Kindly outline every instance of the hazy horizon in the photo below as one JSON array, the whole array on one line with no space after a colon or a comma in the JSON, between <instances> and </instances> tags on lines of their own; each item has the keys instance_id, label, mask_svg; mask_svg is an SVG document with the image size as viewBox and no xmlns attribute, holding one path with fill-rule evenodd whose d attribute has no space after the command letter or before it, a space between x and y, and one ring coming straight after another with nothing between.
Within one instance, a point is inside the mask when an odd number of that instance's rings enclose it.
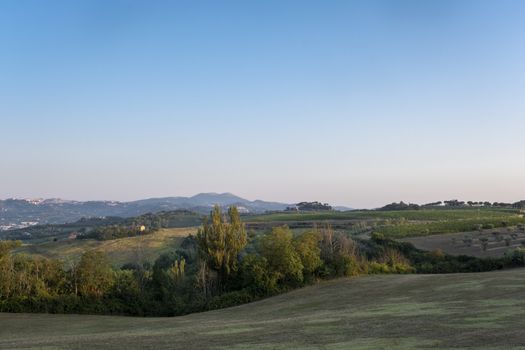
<instances>
[{"instance_id":1,"label":"hazy horizon","mask_svg":"<svg viewBox=\"0 0 525 350\"><path fill-rule=\"evenodd\" d=\"M6 1L0 3L0 198L60 198L76 200L132 200L157 197L188 196L203 192L230 192L243 198L292 203L315 200L357 208L371 208L398 201L421 203L450 199L513 202L525 198L524 174L525 88L525 1L377 1L301 1L229 2L55 1L43 5L37 1Z\"/></svg>"},{"instance_id":2,"label":"hazy horizon","mask_svg":"<svg viewBox=\"0 0 525 350\"><path fill-rule=\"evenodd\" d=\"M189 198L201 194L207 194L222 195L227 194L237 196L243 199L252 201L261 200L267 202L277 202L289 204L295 204L306 201L302 199L288 201L284 200L277 200L270 198L250 198L230 192L201 192L188 195L173 195L149 197L134 198L125 200L101 198L88 198L84 199L59 197L55 196L43 197L36 196L20 197L10 197L0 198L0 200L12 199L25 200L29 200L44 199L42 200L58 199L68 201L103 201L126 202L130 202L142 200L156 199L180 197L185 197ZM402 199L389 202L382 203L374 206L362 207L355 206L350 204L334 203L323 201L318 201L320 202L327 203L334 207L347 207L353 209L373 209L381 207L388 204L401 202L417 204L421 205L430 203L441 202L448 200L457 200L466 202L472 199L468 198L450 197L452 198L441 199L437 199L424 202L407 201ZM480 199L471 201L476 202L483 202L487 201L492 203L496 202L515 203L524 199L518 199L509 201L495 200L484 200ZM312 199L309 201L317 201L319 200Z\"/></svg>"}]
</instances>

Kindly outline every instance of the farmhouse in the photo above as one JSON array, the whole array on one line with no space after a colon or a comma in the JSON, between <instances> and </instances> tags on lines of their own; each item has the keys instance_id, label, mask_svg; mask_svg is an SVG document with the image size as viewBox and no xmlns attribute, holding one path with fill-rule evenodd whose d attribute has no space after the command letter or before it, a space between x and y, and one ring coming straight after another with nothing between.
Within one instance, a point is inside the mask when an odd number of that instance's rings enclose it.
<instances>
[{"instance_id":1,"label":"farmhouse","mask_svg":"<svg viewBox=\"0 0 525 350\"><path fill-rule=\"evenodd\" d=\"M78 232L72 232L68 235L68 239L71 240L77 239L78 235Z\"/></svg>"}]
</instances>

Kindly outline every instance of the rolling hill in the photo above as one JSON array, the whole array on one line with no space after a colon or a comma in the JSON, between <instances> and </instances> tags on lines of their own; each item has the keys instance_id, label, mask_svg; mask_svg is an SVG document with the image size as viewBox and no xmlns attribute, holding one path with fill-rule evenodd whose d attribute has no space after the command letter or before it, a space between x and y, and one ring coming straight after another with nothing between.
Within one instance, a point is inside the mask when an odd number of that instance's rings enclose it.
<instances>
[{"instance_id":1,"label":"rolling hill","mask_svg":"<svg viewBox=\"0 0 525 350\"><path fill-rule=\"evenodd\" d=\"M92 240L71 240L47 241L40 243L25 243L15 252L48 258L59 259L67 263L77 261L85 251L92 250L99 251L105 253L113 266L119 267L127 263L139 263L148 262L153 263L161 254L175 250L183 239L189 235L196 235L197 228L164 228L148 235L104 241Z\"/></svg>"},{"instance_id":2,"label":"rolling hill","mask_svg":"<svg viewBox=\"0 0 525 350\"><path fill-rule=\"evenodd\" d=\"M74 222L63 224L43 224L30 226L30 227L0 231L0 239L8 239L30 241L34 243L53 240L62 240L67 239L70 234L78 235L78 233L85 234L90 232L95 229L112 226L128 227L139 225L145 225L149 228L172 228L195 227L201 225L204 216L187 210L175 210L158 212L154 214L150 213L128 218L116 217L92 218L83 218Z\"/></svg>"},{"instance_id":3,"label":"rolling hill","mask_svg":"<svg viewBox=\"0 0 525 350\"><path fill-rule=\"evenodd\" d=\"M27 314L0 314L0 349L162 349L315 349L485 349L522 349L525 342L524 321L525 268L485 273L436 275L382 275L330 281L257 302L236 307L174 318L142 318L103 316Z\"/></svg>"}]
</instances>

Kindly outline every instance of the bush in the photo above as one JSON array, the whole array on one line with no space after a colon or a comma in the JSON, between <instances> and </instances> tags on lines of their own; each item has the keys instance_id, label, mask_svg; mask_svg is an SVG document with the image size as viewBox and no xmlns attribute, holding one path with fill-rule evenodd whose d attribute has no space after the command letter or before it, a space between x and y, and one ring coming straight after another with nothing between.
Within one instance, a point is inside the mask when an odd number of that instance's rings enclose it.
<instances>
[{"instance_id":1,"label":"bush","mask_svg":"<svg viewBox=\"0 0 525 350\"><path fill-rule=\"evenodd\" d=\"M253 301L258 298L252 294L249 290L245 289L243 290L235 291L226 293L215 297L210 300L207 306L207 310L212 310L222 308L231 307L236 305L248 303Z\"/></svg>"},{"instance_id":2,"label":"bush","mask_svg":"<svg viewBox=\"0 0 525 350\"><path fill-rule=\"evenodd\" d=\"M525 249L521 248L518 248L505 254L505 259L508 263L509 265L514 267L523 266L525 265Z\"/></svg>"},{"instance_id":3,"label":"bush","mask_svg":"<svg viewBox=\"0 0 525 350\"><path fill-rule=\"evenodd\" d=\"M390 273L390 269L388 265L384 263L380 263L375 261L373 261L369 263L368 273L373 274L386 274Z\"/></svg>"},{"instance_id":4,"label":"bush","mask_svg":"<svg viewBox=\"0 0 525 350\"><path fill-rule=\"evenodd\" d=\"M277 283L278 275L270 271L268 261L264 258L254 254L250 254L245 256L242 262L240 274L242 281L242 286L247 289L249 289L256 295L266 295L275 293L278 291L278 287Z\"/></svg>"}]
</instances>

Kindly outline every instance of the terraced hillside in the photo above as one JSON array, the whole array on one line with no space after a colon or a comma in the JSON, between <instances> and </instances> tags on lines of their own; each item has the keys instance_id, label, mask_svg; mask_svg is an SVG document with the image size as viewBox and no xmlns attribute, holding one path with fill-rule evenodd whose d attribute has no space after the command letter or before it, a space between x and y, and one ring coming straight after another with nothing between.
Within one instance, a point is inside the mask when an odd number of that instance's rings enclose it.
<instances>
[{"instance_id":1,"label":"terraced hillside","mask_svg":"<svg viewBox=\"0 0 525 350\"><path fill-rule=\"evenodd\" d=\"M134 318L103 316L0 314L0 349L207 349L328 349L523 349L525 342L525 299L525 268L487 273L442 275L384 275L331 281L254 303L232 308L174 318Z\"/></svg>"}]
</instances>

